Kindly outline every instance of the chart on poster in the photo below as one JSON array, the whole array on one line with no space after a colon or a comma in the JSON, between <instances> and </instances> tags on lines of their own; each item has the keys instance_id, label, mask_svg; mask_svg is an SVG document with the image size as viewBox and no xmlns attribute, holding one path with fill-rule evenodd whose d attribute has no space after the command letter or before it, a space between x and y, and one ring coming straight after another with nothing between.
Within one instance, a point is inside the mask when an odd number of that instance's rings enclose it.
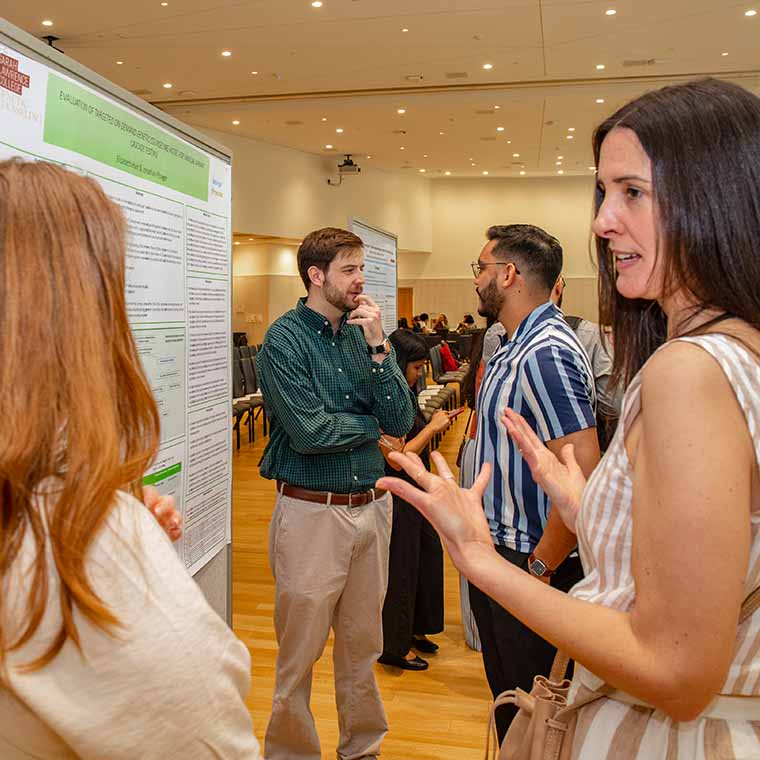
<instances>
[{"instance_id":1,"label":"chart on poster","mask_svg":"<svg viewBox=\"0 0 760 760\"><path fill-rule=\"evenodd\" d=\"M385 334L390 335L397 327L397 236L352 217L349 221L349 229L363 241L365 254L365 284L364 291L376 301L381 309Z\"/></svg>"},{"instance_id":2,"label":"chart on poster","mask_svg":"<svg viewBox=\"0 0 760 760\"><path fill-rule=\"evenodd\" d=\"M224 548L229 539L229 513L231 506L230 312L231 244L231 168L229 156L148 106L78 66L67 68L66 57L51 53L49 61L8 26L0 29L0 161L14 157L55 162L96 180L124 213L127 231L125 288L129 319L146 374L155 395L161 418L161 448L144 481L175 497L185 520L185 535L176 548L191 574L198 571Z\"/></svg>"}]
</instances>

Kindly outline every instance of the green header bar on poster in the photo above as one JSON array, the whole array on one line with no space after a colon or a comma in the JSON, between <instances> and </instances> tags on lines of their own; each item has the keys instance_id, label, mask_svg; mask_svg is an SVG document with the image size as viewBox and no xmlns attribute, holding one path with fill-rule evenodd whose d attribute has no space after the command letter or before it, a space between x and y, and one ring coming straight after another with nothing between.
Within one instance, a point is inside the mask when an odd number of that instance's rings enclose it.
<instances>
[{"instance_id":1,"label":"green header bar on poster","mask_svg":"<svg viewBox=\"0 0 760 760\"><path fill-rule=\"evenodd\" d=\"M49 73L45 114L44 139L46 143L68 149L162 186L173 189L206 202L208 198L209 176L209 161L207 156L149 123L132 115L127 111L61 77Z\"/></svg>"},{"instance_id":2,"label":"green header bar on poster","mask_svg":"<svg viewBox=\"0 0 760 760\"><path fill-rule=\"evenodd\" d=\"M173 476L182 470L181 463L177 463L164 469L143 477L143 485L154 485Z\"/></svg>"}]
</instances>

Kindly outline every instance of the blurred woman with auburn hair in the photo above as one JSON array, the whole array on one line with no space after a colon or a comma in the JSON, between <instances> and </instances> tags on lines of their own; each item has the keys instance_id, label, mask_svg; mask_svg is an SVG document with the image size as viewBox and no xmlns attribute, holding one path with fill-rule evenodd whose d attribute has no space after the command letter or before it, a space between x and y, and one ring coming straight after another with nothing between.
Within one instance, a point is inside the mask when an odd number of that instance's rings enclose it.
<instances>
[{"instance_id":1,"label":"blurred woman with auburn hair","mask_svg":"<svg viewBox=\"0 0 760 760\"><path fill-rule=\"evenodd\" d=\"M140 502L142 479L159 446L159 415L128 325L125 297L125 223L120 210L94 181L48 163L0 162L0 438L0 757L7 758L162 758L261 757L243 700L249 683L249 653L209 607L156 521Z\"/></svg>"}]
</instances>

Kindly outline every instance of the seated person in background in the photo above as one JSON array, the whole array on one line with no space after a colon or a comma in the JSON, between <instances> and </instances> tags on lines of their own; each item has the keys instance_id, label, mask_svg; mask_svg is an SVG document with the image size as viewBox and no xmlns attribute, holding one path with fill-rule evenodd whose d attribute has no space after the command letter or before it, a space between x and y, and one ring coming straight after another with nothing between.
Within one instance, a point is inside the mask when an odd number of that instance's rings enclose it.
<instances>
[{"instance_id":1,"label":"seated person in background","mask_svg":"<svg viewBox=\"0 0 760 760\"><path fill-rule=\"evenodd\" d=\"M597 432L601 452L606 450L613 436L620 416L624 388L618 383L611 383L613 364L613 350L608 336L602 337L600 325L577 316L564 315L565 320L574 332L585 350L592 365L597 395ZM565 279L560 275L553 289L551 299L559 309L562 309L564 291L566 287Z\"/></svg>"},{"instance_id":2,"label":"seated person in background","mask_svg":"<svg viewBox=\"0 0 760 760\"><path fill-rule=\"evenodd\" d=\"M465 314L461 322L457 325L456 332L461 334L471 329L475 328L475 320L471 314Z\"/></svg>"},{"instance_id":3,"label":"seated person in background","mask_svg":"<svg viewBox=\"0 0 760 760\"><path fill-rule=\"evenodd\" d=\"M430 319L428 313L420 313L418 322L420 327L420 332L427 334L433 333L429 325L429 321Z\"/></svg>"},{"instance_id":4,"label":"seated person in background","mask_svg":"<svg viewBox=\"0 0 760 760\"><path fill-rule=\"evenodd\" d=\"M433 330L436 332L441 331L448 332L449 326L447 316L441 312L437 317L433 326Z\"/></svg>"},{"instance_id":5,"label":"seated person in background","mask_svg":"<svg viewBox=\"0 0 760 760\"><path fill-rule=\"evenodd\" d=\"M406 317L402 317L398 319L397 326L400 329L409 329L409 327L408 322Z\"/></svg>"},{"instance_id":6,"label":"seated person in background","mask_svg":"<svg viewBox=\"0 0 760 760\"><path fill-rule=\"evenodd\" d=\"M158 450L160 417L128 324L125 297L125 219L96 182L49 163L14 160L0 163L0 293L0 322L3 392L0 396L0 503L3 515L0 536L0 756L4 760L78 758L193 760L261 757L244 701L250 682L250 654L210 607L150 512L140 503L142 478Z\"/></svg>"},{"instance_id":7,"label":"seated person in background","mask_svg":"<svg viewBox=\"0 0 760 760\"><path fill-rule=\"evenodd\" d=\"M412 319L412 331L416 333L421 333L422 329L419 322L419 316L415 315L414 315Z\"/></svg>"}]
</instances>

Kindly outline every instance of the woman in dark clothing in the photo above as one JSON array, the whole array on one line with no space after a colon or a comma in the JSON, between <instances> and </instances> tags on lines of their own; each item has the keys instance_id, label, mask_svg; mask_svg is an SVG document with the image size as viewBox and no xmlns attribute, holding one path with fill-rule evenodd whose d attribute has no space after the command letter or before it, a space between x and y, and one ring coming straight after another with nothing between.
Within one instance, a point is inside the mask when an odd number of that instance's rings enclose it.
<instances>
[{"instance_id":1,"label":"woman in dark clothing","mask_svg":"<svg viewBox=\"0 0 760 760\"><path fill-rule=\"evenodd\" d=\"M425 635L443 631L443 553L437 533L418 511L397 496L393 498L393 521L390 548L388 588L383 610L384 651L378 662L410 670L425 670L428 666L427 661L409 652L412 647L422 652L434 653L439 647ZM393 450L418 453L425 466L429 467L429 442L436 435L447 429L451 423L450 415L441 409L435 412L427 424L418 406L414 425L404 440L382 435L380 442L381 449L386 457L386 473L411 480L404 471L387 462L387 455ZM395 349L397 361L414 393L421 370L425 363L428 351L424 340L417 334L404 330L396 330L389 338Z\"/></svg>"}]
</instances>

